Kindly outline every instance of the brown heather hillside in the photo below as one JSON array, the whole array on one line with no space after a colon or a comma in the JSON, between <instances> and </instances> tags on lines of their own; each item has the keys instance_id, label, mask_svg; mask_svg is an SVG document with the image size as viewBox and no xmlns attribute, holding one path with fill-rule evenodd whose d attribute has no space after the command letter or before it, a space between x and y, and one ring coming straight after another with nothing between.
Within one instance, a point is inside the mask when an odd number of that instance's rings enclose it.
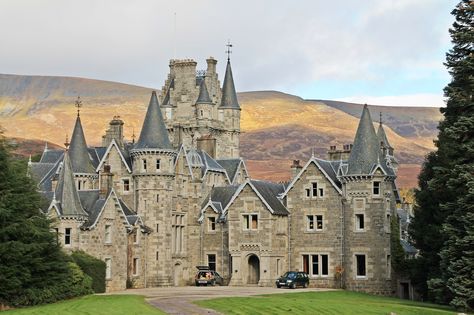
<instances>
[{"instance_id":1,"label":"brown heather hillside","mask_svg":"<svg viewBox=\"0 0 474 315\"><path fill-rule=\"evenodd\" d=\"M73 104L78 94L83 102L81 118L89 145L100 145L102 135L109 121L116 115L120 115L125 122L125 136L130 140L133 130L138 136L147 106L151 89L113 82L77 78L0 75L0 125L5 128L5 136L47 140L59 144L63 143L66 135L71 133L76 114L76 109ZM275 180L289 180L291 160L299 158L304 164L314 150L315 155L324 158L328 146L352 143L357 126L362 105L327 101L304 100L295 96L273 91L239 93L239 100L242 107L241 136L241 152L253 177ZM396 150L396 154L401 164L399 179L400 186L409 187L416 187L416 177L425 154L433 149L432 139L436 136L436 125L441 116L437 110L432 108L376 107L371 108L374 121L378 121L378 112L383 110L386 123L386 131L389 139ZM37 150L30 147L33 154L42 150L43 145L38 145Z\"/></svg>"}]
</instances>

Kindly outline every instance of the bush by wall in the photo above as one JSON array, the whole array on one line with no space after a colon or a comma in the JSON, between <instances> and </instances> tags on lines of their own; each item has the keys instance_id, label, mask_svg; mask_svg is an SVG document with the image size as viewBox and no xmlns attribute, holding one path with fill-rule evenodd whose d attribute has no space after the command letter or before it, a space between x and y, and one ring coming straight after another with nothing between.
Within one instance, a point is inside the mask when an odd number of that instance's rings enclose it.
<instances>
[{"instance_id":1,"label":"bush by wall","mask_svg":"<svg viewBox=\"0 0 474 315\"><path fill-rule=\"evenodd\" d=\"M92 280L92 288L95 293L101 293L105 292L105 277L106 267L105 262L94 257L89 255L82 251L74 251L71 256L75 263L80 267L83 272L89 276Z\"/></svg>"}]
</instances>

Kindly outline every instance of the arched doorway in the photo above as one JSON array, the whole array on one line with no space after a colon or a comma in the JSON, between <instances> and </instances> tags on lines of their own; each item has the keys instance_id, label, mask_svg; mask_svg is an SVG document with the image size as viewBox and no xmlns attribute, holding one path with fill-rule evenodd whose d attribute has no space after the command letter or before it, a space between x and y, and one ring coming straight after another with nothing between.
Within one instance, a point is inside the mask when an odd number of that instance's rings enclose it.
<instances>
[{"instance_id":1,"label":"arched doorway","mask_svg":"<svg viewBox=\"0 0 474 315\"><path fill-rule=\"evenodd\" d=\"M249 269L248 276L248 284L258 284L260 277L260 263L259 258L255 255L251 255L248 260Z\"/></svg>"}]
</instances>

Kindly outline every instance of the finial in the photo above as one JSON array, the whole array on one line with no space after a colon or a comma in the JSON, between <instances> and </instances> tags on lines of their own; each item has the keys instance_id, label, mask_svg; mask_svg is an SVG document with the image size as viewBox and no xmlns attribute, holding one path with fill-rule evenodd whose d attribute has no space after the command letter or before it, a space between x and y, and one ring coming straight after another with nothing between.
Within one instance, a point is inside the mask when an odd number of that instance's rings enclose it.
<instances>
[{"instance_id":1,"label":"finial","mask_svg":"<svg viewBox=\"0 0 474 315\"><path fill-rule=\"evenodd\" d=\"M314 152L314 148L311 149L312 153L311 154L311 158L314 158L315 157Z\"/></svg>"},{"instance_id":2,"label":"finial","mask_svg":"<svg viewBox=\"0 0 474 315\"><path fill-rule=\"evenodd\" d=\"M135 142L135 137L136 137L134 132L134 128L132 128L132 144L136 143Z\"/></svg>"},{"instance_id":3,"label":"finial","mask_svg":"<svg viewBox=\"0 0 474 315\"><path fill-rule=\"evenodd\" d=\"M48 151L48 143L46 140L44 150L45 152Z\"/></svg>"},{"instance_id":4,"label":"finial","mask_svg":"<svg viewBox=\"0 0 474 315\"><path fill-rule=\"evenodd\" d=\"M78 96L76 101L75 102L75 106L77 109L77 115L79 118L80 114L80 109L82 106L82 102L80 98L80 96Z\"/></svg>"},{"instance_id":5,"label":"finial","mask_svg":"<svg viewBox=\"0 0 474 315\"><path fill-rule=\"evenodd\" d=\"M382 125L382 112L379 112L380 117L379 124Z\"/></svg>"},{"instance_id":6,"label":"finial","mask_svg":"<svg viewBox=\"0 0 474 315\"><path fill-rule=\"evenodd\" d=\"M31 165L32 164L32 160L31 156L32 158L31 153L29 156L28 165Z\"/></svg>"},{"instance_id":7,"label":"finial","mask_svg":"<svg viewBox=\"0 0 474 315\"><path fill-rule=\"evenodd\" d=\"M227 60L230 61L230 55L232 52L231 48L234 46L230 43L230 40L228 40L228 43L226 45L227 48L226 53L228 56Z\"/></svg>"},{"instance_id":8,"label":"finial","mask_svg":"<svg viewBox=\"0 0 474 315\"><path fill-rule=\"evenodd\" d=\"M194 133L191 133L191 148L194 149L194 135L195 137Z\"/></svg>"},{"instance_id":9,"label":"finial","mask_svg":"<svg viewBox=\"0 0 474 315\"><path fill-rule=\"evenodd\" d=\"M66 148L66 152L67 151L70 144L68 139L68 135L66 133L66 139L64 144Z\"/></svg>"}]
</instances>

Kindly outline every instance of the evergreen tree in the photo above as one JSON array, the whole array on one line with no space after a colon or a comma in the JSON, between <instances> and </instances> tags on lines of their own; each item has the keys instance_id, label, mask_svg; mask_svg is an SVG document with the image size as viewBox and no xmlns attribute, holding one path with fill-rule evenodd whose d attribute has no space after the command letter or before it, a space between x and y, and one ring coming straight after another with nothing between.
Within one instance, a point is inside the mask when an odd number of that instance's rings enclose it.
<instances>
[{"instance_id":1,"label":"evergreen tree","mask_svg":"<svg viewBox=\"0 0 474 315\"><path fill-rule=\"evenodd\" d=\"M82 272L78 272L63 252L56 241L55 235L51 232L50 221L40 211L42 201L33 184L26 174L26 161L15 161L10 159L5 140L0 133L0 304L11 305L27 305L50 302L60 299L90 292L87 288L91 280L84 279Z\"/></svg>"},{"instance_id":2,"label":"evergreen tree","mask_svg":"<svg viewBox=\"0 0 474 315\"><path fill-rule=\"evenodd\" d=\"M462 0L452 12L455 17L455 21L450 31L453 47L447 54L446 65L453 79L444 90L448 105L441 109L445 119L439 125L439 135L436 143L437 151L429 156L420 175L420 190L416 193L418 206L415 213L414 239L421 252L427 272L426 277L430 286L429 290L434 294L458 308L470 310L474 308L474 101L473 97L474 79L474 2L470 0Z\"/></svg>"}]
</instances>

